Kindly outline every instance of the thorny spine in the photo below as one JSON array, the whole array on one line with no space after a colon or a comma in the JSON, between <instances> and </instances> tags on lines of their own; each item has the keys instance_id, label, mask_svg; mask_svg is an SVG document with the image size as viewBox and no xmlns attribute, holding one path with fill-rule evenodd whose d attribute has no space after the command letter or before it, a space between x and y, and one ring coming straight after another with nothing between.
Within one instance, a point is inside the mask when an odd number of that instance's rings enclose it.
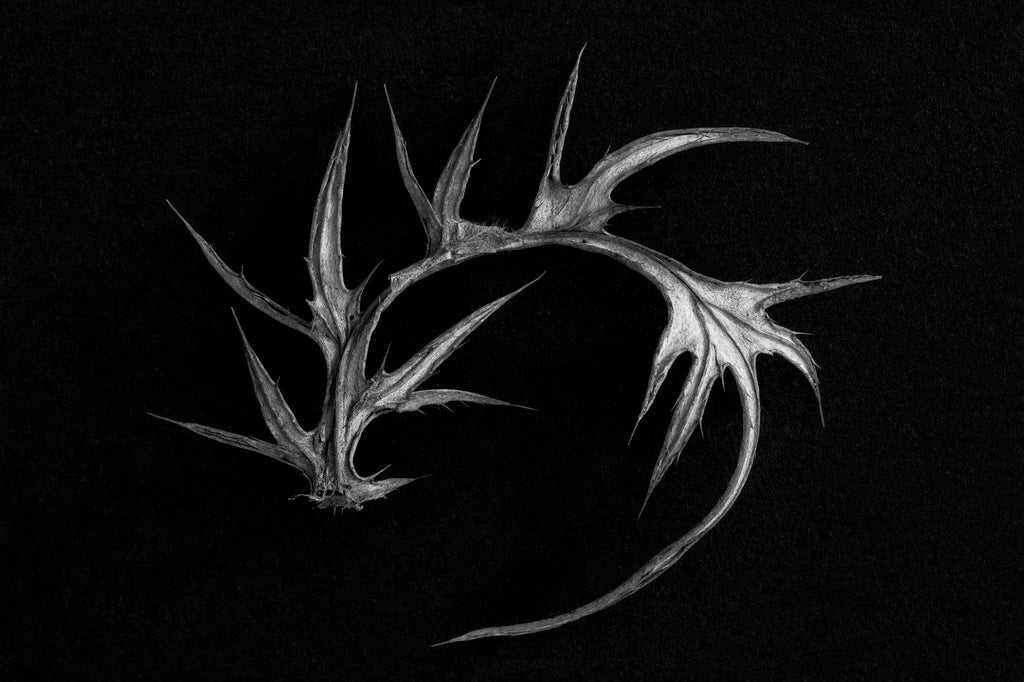
<instances>
[{"instance_id":1,"label":"thorny spine","mask_svg":"<svg viewBox=\"0 0 1024 682\"><path fill-rule=\"evenodd\" d=\"M302 428L242 332L242 340L256 394L274 444L193 423L168 420L214 440L260 453L299 469L312 482L308 497L322 508L358 508L417 479L364 477L357 473L353 460L361 433L376 416L458 401L510 406L507 402L465 391L419 388L474 330L527 285L479 309L445 331L396 370L387 373L382 366L367 377L367 355L370 339L384 311L406 288L432 274L475 257L547 245L562 245L611 256L653 281L668 304L668 322L659 341L637 423L652 404L672 364L683 352L693 355L693 364L675 405L643 505L684 448L702 416L713 382L729 369L739 389L743 414L743 435L737 465L723 495L699 524L651 559L629 579L609 593L569 613L526 623L475 630L443 643L497 636L515 636L552 629L606 608L642 588L668 569L726 514L739 495L752 466L759 431L760 405L755 366L756 355L778 352L802 372L818 397L818 382L813 359L794 333L773 323L764 311L778 302L877 279L868 275L762 285L721 281L700 275L665 255L603 230L611 216L640 207L616 204L610 196L617 184L637 171L684 149L724 142L799 142L780 133L746 128L709 128L667 131L640 138L603 157L580 183L566 186L560 179L560 164L578 77L578 57L557 112L545 173L526 224L514 231L464 220L459 214L473 162L473 154L488 96L455 148L430 199L416 180L393 110L391 115L400 172L427 234L427 253L422 260L389 276L389 286L364 309L360 301L369 276L352 290L344 282L340 241L342 197L351 130L352 108L336 144L315 208L307 262L314 293L311 322L304 321L263 295L219 258L210 245L181 218L216 271L241 297L277 321L309 336L320 346L329 373L321 418L312 432Z\"/></svg>"}]
</instances>

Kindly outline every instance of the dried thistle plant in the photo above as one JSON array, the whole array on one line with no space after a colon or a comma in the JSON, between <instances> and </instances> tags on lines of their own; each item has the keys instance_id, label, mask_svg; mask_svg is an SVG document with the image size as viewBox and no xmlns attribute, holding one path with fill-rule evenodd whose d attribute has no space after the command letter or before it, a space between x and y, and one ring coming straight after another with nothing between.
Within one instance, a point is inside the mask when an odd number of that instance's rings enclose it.
<instances>
[{"instance_id":1,"label":"dried thistle plant","mask_svg":"<svg viewBox=\"0 0 1024 682\"><path fill-rule=\"evenodd\" d=\"M464 340L522 288L480 308L437 337L395 371L368 370L368 343L383 313L408 286L446 268L485 255L558 243L612 257L654 282L668 305L668 322L661 335L637 423L650 408L673 362L686 352L692 356L692 367L672 410L672 417L646 493L644 505L701 420L714 381L730 371L738 387L743 411L743 434L737 465L723 495L698 525L659 553L613 591L570 612L532 622L474 630L444 643L496 636L516 636L552 629L606 608L644 587L664 572L724 517L739 495L751 470L759 433L760 403L755 363L759 354L780 354L805 375L821 405L814 361L795 333L772 322L765 310L776 303L878 278L869 275L769 284L721 281L698 274L665 254L604 231L610 217L635 208L614 202L610 194L623 179L670 155L699 146L728 142L799 142L776 132L745 128L705 128L663 131L636 140L604 156L578 184L566 185L560 180L560 164L578 77L578 57L557 112L546 168L530 214L521 228L511 230L467 220L459 216L487 98L462 136L429 199L415 177L392 109L391 114L401 175L427 233L427 253L421 260L389 276L389 286L365 308L361 301L367 280L352 288L344 280L340 247L341 207L351 129L352 109L332 154L314 212L307 262L314 293L311 321L303 320L259 292L241 275L231 270L187 221L183 221L216 271L242 298L277 321L310 337L321 347L328 374L321 418L312 431L302 427L242 333L242 340L256 394L273 443L193 423L167 420L213 440L256 452L297 468L309 479L312 488L306 496L321 508L357 509L417 479L362 476L354 468L354 456L361 434L374 418L393 412L406 412L457 401L509 406L507 402L463 390L419 388Z\"/></svg>"}]
</instances>

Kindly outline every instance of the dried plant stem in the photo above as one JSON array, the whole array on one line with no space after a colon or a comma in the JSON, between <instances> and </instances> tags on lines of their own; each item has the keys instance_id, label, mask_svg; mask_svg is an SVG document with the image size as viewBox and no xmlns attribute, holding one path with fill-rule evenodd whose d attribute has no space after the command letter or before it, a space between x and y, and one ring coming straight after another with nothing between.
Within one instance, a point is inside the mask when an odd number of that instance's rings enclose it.
<instances>
[{"instance_id":1,"label":"dried plant stem","mask_svg":"<svg viewBox=\"0 0 1024 682\"><path fill-rule=\"evenodd\" d=\"M344 279L340 241L342 199L351 129L351 113L334 149L314 213L307 263L315 297L308 301L313 318L306 322L260 293L245 278L231 270L198 233L185 223L211 265L240 296L270 317L312 338L323 352L328 377L320 420L312 430L303 429L242 332L243 344L257 398L274 443L191 423L174 422L206 437L268 456L301 470L311 482L307 497L323 508L357 509L417 479L359 475L353 462L362 432L377 416L459 401L508 406L512 403L461 390L420 387L475 329L529 284L482 307L443 332L394 371L367 368L368 345L384 311L411 285L440 271L480 256L555 244L609 256L648 278L660 290L668 309L668 321L660 337L637 421L643 418L659 392L672 364L685 353L694 360L676 402L644 501L644 505L699 424L714 381L729 371L739 388L743 417L743 436L736 468L723 495L700 523L653 558L617 589L571 612L533 622L475 630L447 642L526 634L552 629L608 607L645 586L670 567L729 511L750 474L759 434L760 406L755 359L762 354L779 354L801 371L818 397L819 387L815 364L795 333L773 323L765 310L778 302L877 279L870 275L768 284L721 281L698 274L664 254L604 230L610 218L636 208L615 203L610 194L624 178L668 156L698 146L728 142L799 142L776 132L744 128L703 128L667 131L643 137L605 155L577 185L564 185L559 170L580 68L578 58L557 113L546 167L529 218L515 231L465 220L458 214L473 164L473 154L488 96L453 152L430 199L416 180L393 109L391 113L399 170L428 237L425 258L390 276L387 288L364 308L362 300L367 280L350 290Z\"/></svg>"}]
</instances>

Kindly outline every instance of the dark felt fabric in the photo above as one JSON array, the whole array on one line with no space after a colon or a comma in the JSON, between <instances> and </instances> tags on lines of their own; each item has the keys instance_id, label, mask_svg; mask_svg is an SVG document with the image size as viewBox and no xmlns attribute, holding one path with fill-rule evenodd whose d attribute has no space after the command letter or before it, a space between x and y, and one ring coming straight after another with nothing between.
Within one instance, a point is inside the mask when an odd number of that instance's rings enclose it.
<instances>
[{"instance_id":1,"label":"dark felt fabric","mask_svg":"<svg viewBox=\"0 0 1024 682\"><path fill-rule=\"evenodd\" d=\"M455 4L411 9L404 3L274 3L239 8L220 3L8 3L0 11L0 341L0 541L7 634L0 641L0 666L10 678L179 679L1020 679L1024 622L1020 598L1024 495L1021 431L1021 11L1012 4L896 10L830 2L796 8L701 3ZM659 581L614 608L549 634L433 649L426 646L474 628L552 615L606 592L699 519L722 491L736 457L741 423L734 386L716 389L698 435L636 519L686 361L674 370L658 402L627 446L664 316L663 301L646 279L596 255L556 247L478 260L416 286L384 317L371 358L402 360L463 315L544 272L544 277L487 322L432 380L432 386L470 390L538 408L538 412L470 405L381 418L364 435L357 466L398 476L432 475L357 513L331 515L288 497L308 490L296 470L152 420L147 411L266 438L229 307L305 425L318 418L323 364L313 344L246 307L215 275L164 201L170 199L228 262L274 299L305 316L307 229L321 175L358 79L343 242L349 282L385 260L370 289L421 255L424 239L396 167L382 84L387 83L416 173L428 191L496 75L464 214L514 226L525 218L542 171L553 115L577 50L587 42L562 178L578 180L606 149L658 130L702 126L760 126L810 142L809 146L743 144L696 149L644 171L619 188L618 200L661 207L614 218L611 229L720 279L766 282L870 272L884 280L780 305L773 318L800 332L821 368L825 428L808 385L779 358L760 359L763 433L751 482L730 515Z\"/></svg>"}]
</instances>

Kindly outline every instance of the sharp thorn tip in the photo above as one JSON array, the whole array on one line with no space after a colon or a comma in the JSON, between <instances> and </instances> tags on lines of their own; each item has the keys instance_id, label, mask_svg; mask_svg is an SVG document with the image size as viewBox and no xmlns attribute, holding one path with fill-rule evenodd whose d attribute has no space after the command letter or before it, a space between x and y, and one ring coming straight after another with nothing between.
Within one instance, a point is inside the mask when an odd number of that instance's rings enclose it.
<instances>
[{"instance_id":1,"label":"sharp thorn tip","mask_svg":"<svg viewBox=\"0 0 1024 682\"><path fill-rule=\"evenodd\" d=\"M639 521L643 514L649 501L653 488L649 488L636 518L637 521Z\"/></svg>"}]
</instances>

